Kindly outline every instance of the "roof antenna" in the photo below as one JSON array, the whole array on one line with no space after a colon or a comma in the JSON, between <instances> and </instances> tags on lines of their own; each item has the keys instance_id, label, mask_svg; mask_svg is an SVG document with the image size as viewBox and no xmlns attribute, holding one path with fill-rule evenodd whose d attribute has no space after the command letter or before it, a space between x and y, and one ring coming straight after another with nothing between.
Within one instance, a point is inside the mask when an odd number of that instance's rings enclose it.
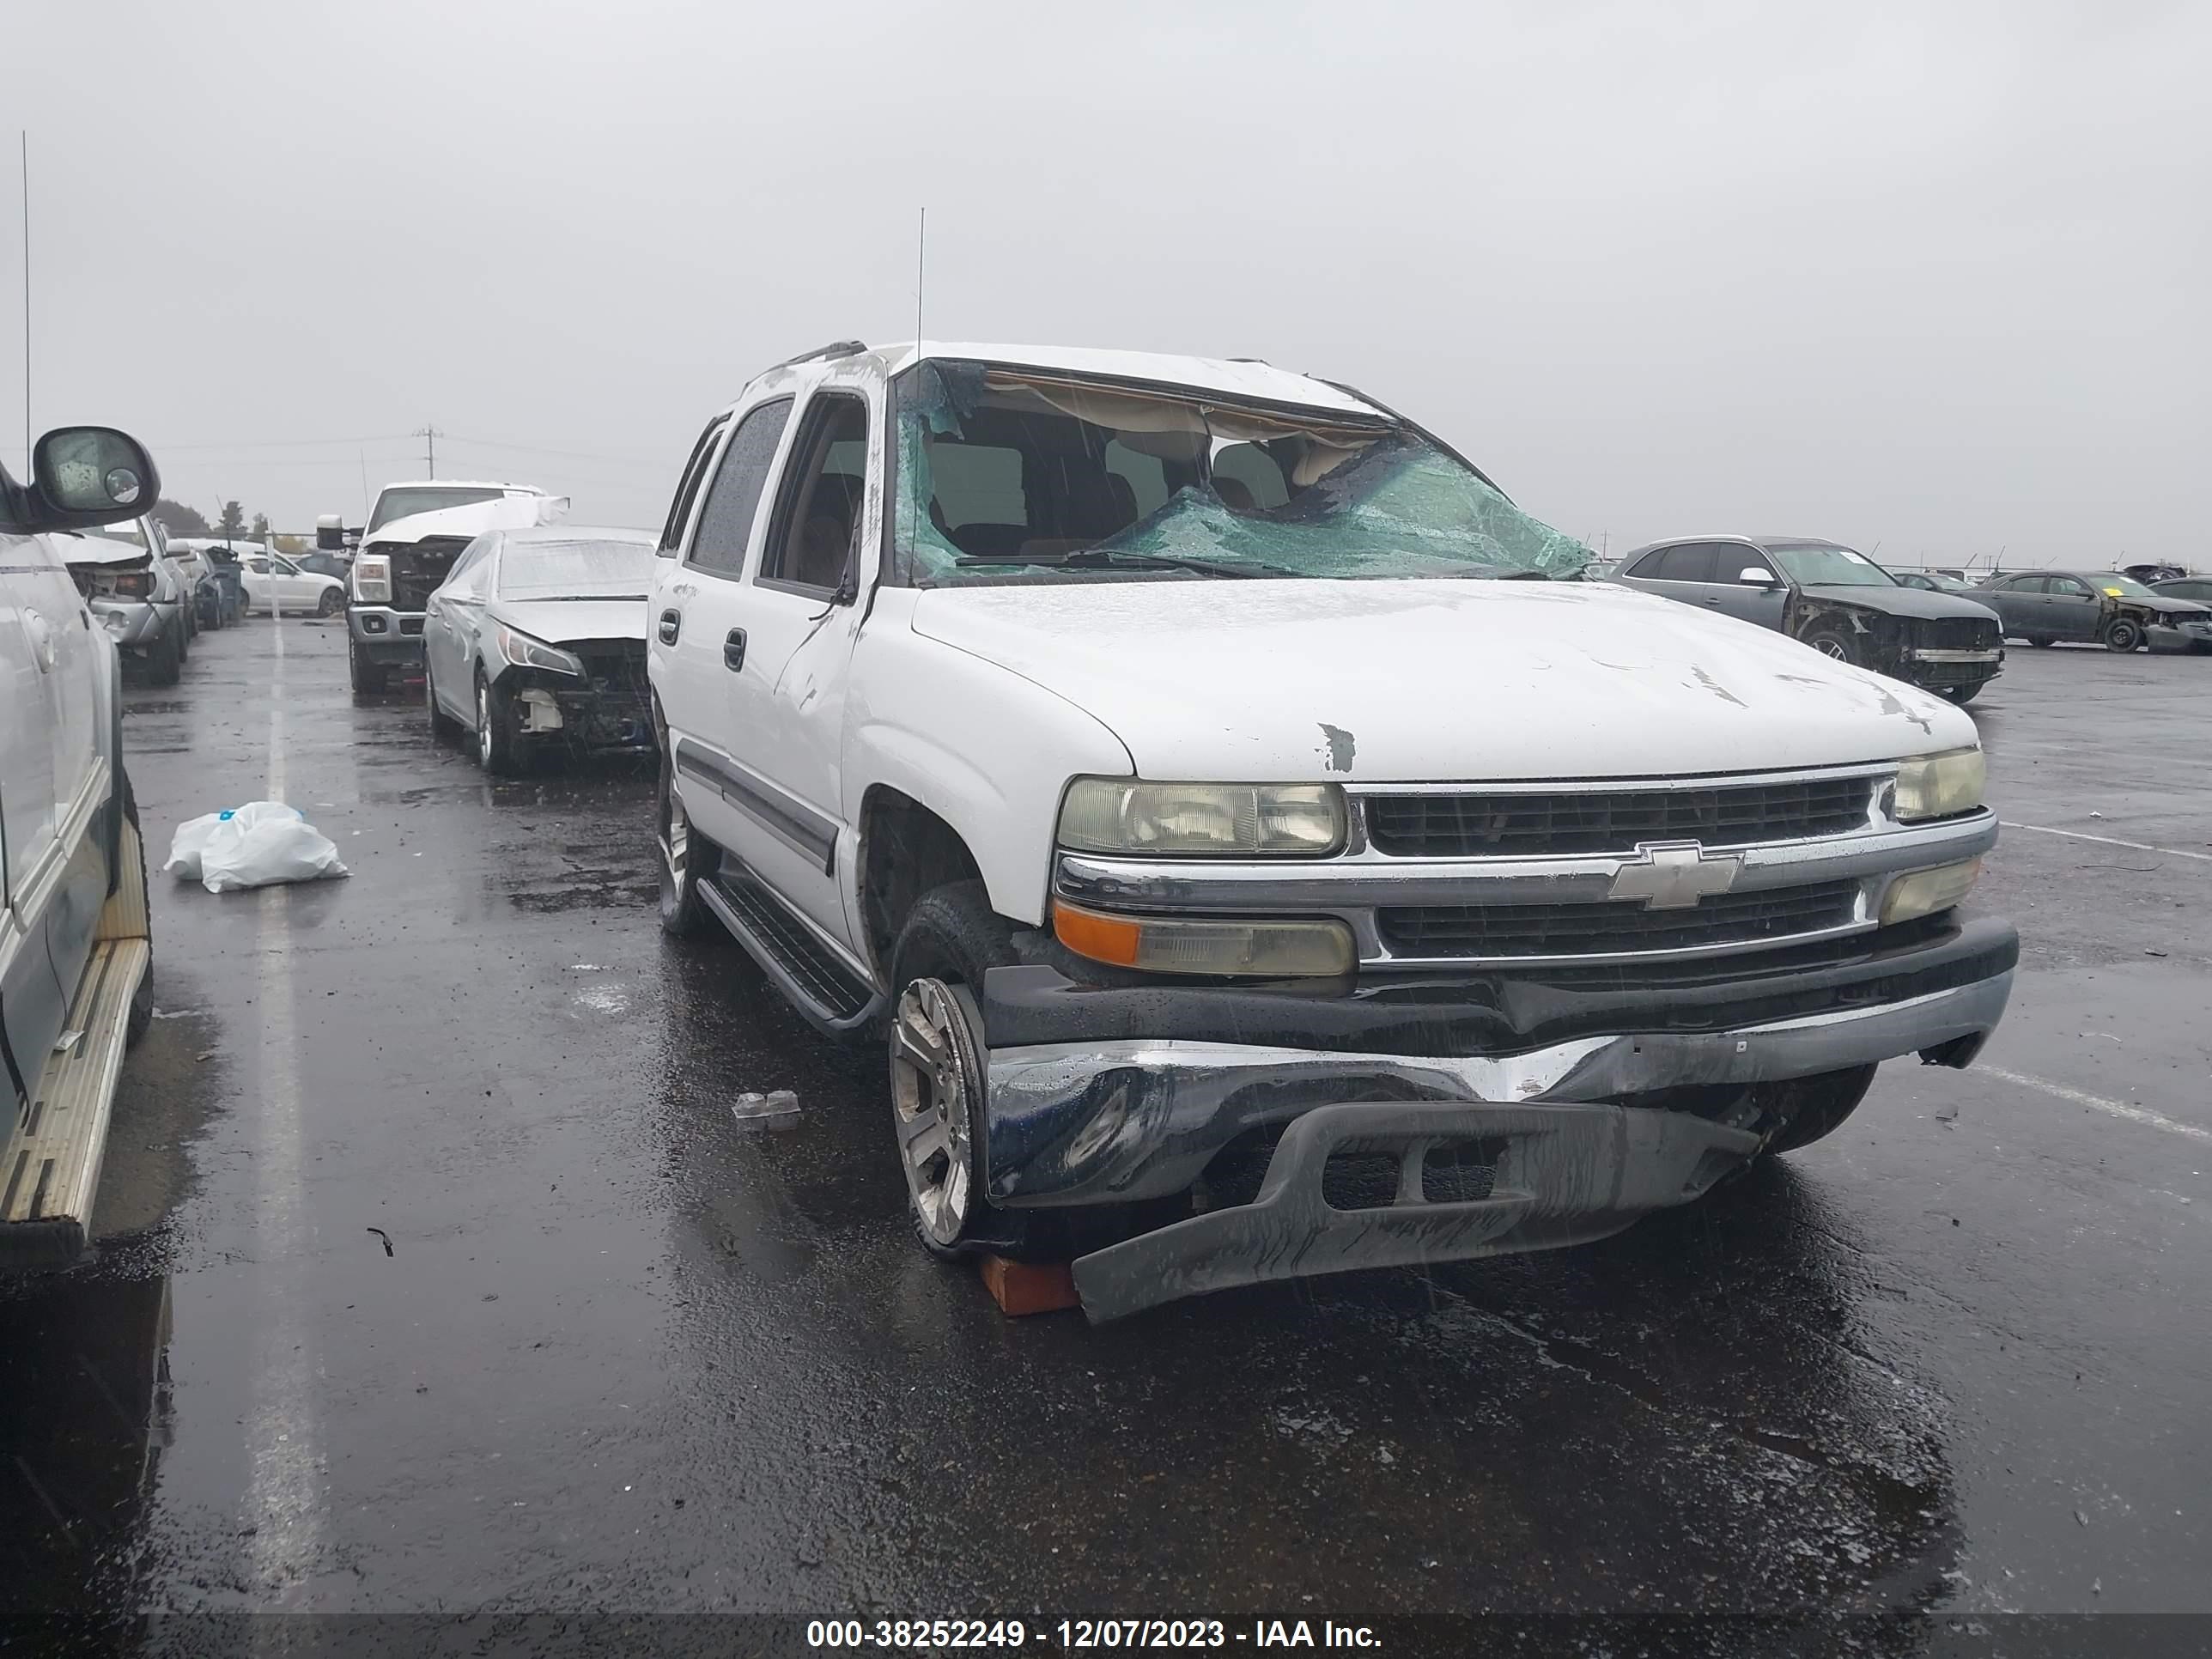
<instances>
[{"instance_id":1,"label":"roof antenna","mask_svg":"<svg viewBox=\"0 0 2212 1659\"><path fill-rule=\"evenodd\" d=\"M921 356L924 316L924 290L926 270L927 207L923 206L920 210L917 244L917 271L915 347L917 362Z\"/></svg>"}]
</instances>

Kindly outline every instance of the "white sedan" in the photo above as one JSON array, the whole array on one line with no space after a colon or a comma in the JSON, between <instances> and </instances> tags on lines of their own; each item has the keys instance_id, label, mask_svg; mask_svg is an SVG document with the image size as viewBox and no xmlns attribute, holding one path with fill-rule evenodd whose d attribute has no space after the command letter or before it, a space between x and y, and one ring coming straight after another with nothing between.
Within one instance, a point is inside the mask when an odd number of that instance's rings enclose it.
<instances>
[{"instance_id":1,"label":"white sedan","mask_svg":"<svg viewBox=\"0 0 2212 1659\"><path fill-rule=\"evenodd\" d=\"M281 554L250 552L240 555L239 564L249 612L274 612L279 606L283 613L333 617L345 608L344 584L337 578L306 570Z\"/></svg>"}]
</instances>

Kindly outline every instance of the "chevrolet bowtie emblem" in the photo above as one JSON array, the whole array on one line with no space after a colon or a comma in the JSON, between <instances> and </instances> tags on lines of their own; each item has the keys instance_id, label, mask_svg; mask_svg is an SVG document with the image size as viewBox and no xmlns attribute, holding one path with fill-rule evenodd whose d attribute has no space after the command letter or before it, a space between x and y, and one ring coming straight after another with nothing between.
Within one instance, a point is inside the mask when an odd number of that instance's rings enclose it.
<instances>
[{"instance_id":1,"label":"chevrolet bowtie emblem","mask_svg":"<svg viewBox=\"0 0 2212 1659\"><path fill-rule=\"evenodd\" d=\"M1609 896L1615 900L1643 899L1646 908L1661 909L1693 908L1705 896L1729 891L1742 864L1739 854L1706 854L1699 844L1694 841L1639 844L1635 860L1623 861L1612 884Z\"/></svg>"}]
</instances>

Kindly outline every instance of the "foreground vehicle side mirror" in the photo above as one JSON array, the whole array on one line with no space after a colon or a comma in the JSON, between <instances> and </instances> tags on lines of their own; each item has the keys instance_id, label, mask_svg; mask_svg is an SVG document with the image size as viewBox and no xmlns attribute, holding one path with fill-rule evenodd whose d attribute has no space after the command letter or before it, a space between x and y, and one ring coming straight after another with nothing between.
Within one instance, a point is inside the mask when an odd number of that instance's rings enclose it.
<instances>
[{"instance_id":1,"label":"foreground vehicle side mirror","mask_svg":"<svg viewBox=\"0 0 2212 1659\"><path fill-rule=\"evenodd\" d=\"M100 426L58 428L41 436L34 448L32 479L27 491L33 530L96 528L149 510L159 497L159 478L154 463L143 447L123 432Z\"/></svg>"},{"instance_id":2,"label":"foreground vehicle side mirror","mask_svg":"<svg viewBox=\"0 0 2212 1659\"><path fill-rule=\"evenodd\" d=\"M1777 588L1783 586L1779 578L1771 571L1759 567L1747 567L1740 570L1737 579L1738 583L1767 588Z\"/></svg>"}]
</instances>

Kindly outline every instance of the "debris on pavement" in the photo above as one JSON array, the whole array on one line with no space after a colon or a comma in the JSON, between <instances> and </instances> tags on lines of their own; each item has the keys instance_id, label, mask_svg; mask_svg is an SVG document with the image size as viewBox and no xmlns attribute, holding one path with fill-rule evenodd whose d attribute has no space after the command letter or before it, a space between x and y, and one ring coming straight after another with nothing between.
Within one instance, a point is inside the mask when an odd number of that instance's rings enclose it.
<instances>
[{"instance_id":1,"label":"debris on pavement","mask_svg":"<svg viewBox=\"0 0 2212 1659\"><path fill-rule=\"evenodd\" d=\"M764 1093L749 1092L740 1094L732 1107L733 1117L739 1128L750 1131L788 1129L798 1126L799 1103L795 1092L786 1089Z\"/></svg>"},{"instance_id":2,"label":"debris on pavement","mask_svg":"<svg viewBox=\"0 0 2212 1659\"><path fill-rule=\"evenodd\" d=\"M375 1236L381 1241L384 1251L388 1258L395 1255L393 1244L388 1235L381 1229L373 1226L368 1226L364 1231Z\"/></svg>"},{"instance_id":3,"label":"debris on pavement","mask_svg":"<svg viewBox=\"0 0 2212 1659\"><path fill-rule=\"evenodd\" d=\"M199 879L210 893L276 884L348 875L333 842L312 826L297 810L279 801L258 800L187 821L176 830L165 872L181 879Z\"/></svg>"}]
</instances>

